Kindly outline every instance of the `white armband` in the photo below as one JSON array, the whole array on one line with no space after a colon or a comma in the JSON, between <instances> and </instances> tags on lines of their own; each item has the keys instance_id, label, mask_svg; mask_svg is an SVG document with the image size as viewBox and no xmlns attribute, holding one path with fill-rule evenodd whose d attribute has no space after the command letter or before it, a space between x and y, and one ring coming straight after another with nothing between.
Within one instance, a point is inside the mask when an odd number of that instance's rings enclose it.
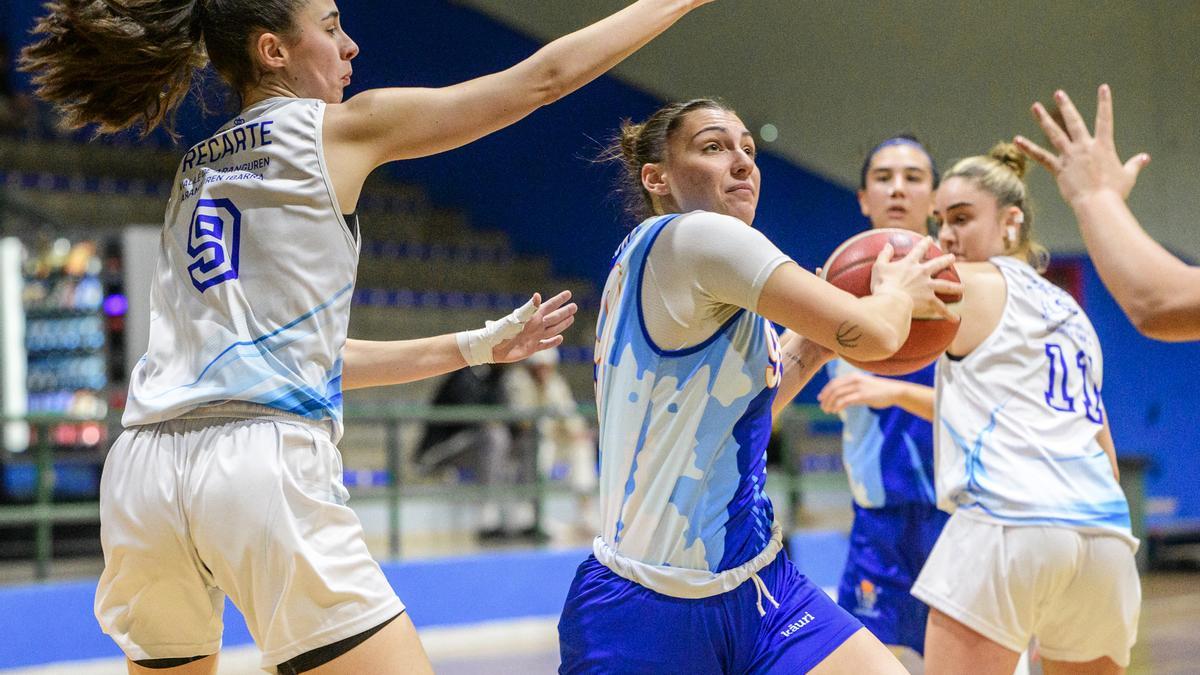
<instances>
[{"instance_id":1,"label":"white armband","mask_svg":"<svg viewBox=\"0 0 1200 675\"><path fill-rule=\"evenodd\" d=\"M512 338L521 332L525 325L537 310L531 298L527 303L518 308L508 315L496 321L487 321L484 328L459 332L455 335L459 349L468 366L474 366L493 362L493 349L502 342Z\"/></svg>"}]
</instances>

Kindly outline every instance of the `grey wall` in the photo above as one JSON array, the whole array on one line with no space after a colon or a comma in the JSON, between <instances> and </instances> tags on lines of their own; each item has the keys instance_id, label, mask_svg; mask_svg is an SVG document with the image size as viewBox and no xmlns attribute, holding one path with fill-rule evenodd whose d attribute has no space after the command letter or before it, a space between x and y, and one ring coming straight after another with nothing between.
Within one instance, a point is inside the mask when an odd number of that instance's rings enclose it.
<instances>
[{"instance_id":1,"label":"grey wall","mask_svg":"<svg viewBox=\"0 0 1200 675\"><path fill-rule=\"evenodd\" d=\"M1034 2L854 2L775 0L719 0L698 10L620 67L617 75L666 99L718 94L738 109L753 130L770 121L781 131L771 149L841 182L855 187L862 154L876 140L907 129L927 141L943 169L955 158L984 151L995 141L1019 133L1040 135L1027 110L1034 99L1048 100L1055 87L1066 88L1091 120L1097 84L1111 83L1116 99L1118 148L1124 158L1143 149L1154 156L1130 202L1149 232L1174 250L1200 260L1200 175L1193 167L1200 150L1200 2ZM540 39L549 40L624 6L622 0L460 0ZM1029 178L1038 211L1038 236L1055 251L1082 250L1071 216L1046 174L1037 168Z\"/></svg>"}]
</instances>

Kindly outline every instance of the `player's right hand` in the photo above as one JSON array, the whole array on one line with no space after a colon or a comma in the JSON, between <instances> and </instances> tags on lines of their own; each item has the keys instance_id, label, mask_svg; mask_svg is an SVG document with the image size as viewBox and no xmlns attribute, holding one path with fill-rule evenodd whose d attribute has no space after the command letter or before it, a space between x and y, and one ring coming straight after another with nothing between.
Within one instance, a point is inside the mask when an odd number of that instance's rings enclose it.
<instances>
[{"instance_id":1,"label":"player's right hand","mask_svg":"<svg viewBox=\"0 0 1200 675\"><path fill-rule=\"evenodd\" d=\"M960 296L963 291L960 283L933 277L947 268L955 261L953 254L946 254L927 261L922 260L932 243L932 239L926 236L902 258L893 261L894 247L889 243L881 250L872 269L872 294L895 293L907 295L913 302L913 318L931 318L954 319L954 315L937 294Z\"/></svg>"},{"instance_id":2,"label":"player's right hand","mask_svg":"<svg viewBox=\"0 0 1200 675\"><path fill-rule=\"evenodd\" d=\"M1064 126L1060 126L1041 103L1034 103L1031 110L1049 141L1059 154L1045 149L1022 136L1015 137L1013 142L1054 176L1064 199L1072 206L1101 192L1113 192L1126 200L1140 172L1151 160L1147 153L1139 153L1122 164L1116 151L1113 135L1113 112L1111 89L1105 84L1099 88L1094 137L1068 95L1060 90L1055 93L1055 101L1061 113Z\"/></svg>"},{"instance_id":3,"label":"player's right hand","mask_svg":"<svg viewBox=\"0 0 1200 675\"><path fill-rule=\"evenodd\" d=\"M875 408L887 408L896 404L896 387L893 381L858 372L834 378L818 394L817 399L822 411L835 415L851 405L863 405Z\"/></svg>"}]
</instances>

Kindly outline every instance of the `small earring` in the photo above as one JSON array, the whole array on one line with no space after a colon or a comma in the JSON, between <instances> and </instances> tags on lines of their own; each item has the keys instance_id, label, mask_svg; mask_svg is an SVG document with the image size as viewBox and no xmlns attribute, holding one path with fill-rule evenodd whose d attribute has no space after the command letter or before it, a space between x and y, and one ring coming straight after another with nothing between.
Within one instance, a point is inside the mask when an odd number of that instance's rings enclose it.
<instances>
[{"instance_id":1,"label":"small earring","mask_svg":"<svg viewBox=\"0 0 1200 675\"><path fill-rule=\"evenodd\" d=\"M1006 227L1007 240L1011 243L1016 243L1017 239L1017 229L1014 225L1010 225Z\"/></svg>"}]
</instances>

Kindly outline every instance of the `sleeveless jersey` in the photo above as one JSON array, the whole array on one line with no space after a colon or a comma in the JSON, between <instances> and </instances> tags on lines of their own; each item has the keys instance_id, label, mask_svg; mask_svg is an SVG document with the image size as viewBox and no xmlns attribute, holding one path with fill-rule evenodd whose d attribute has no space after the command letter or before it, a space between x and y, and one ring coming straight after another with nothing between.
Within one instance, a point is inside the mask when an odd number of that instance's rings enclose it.
<instances>
[{"instance_id":1,"label":"sleeveless jersey","mask_svg":"<svg viewBox=\"0 0 1200 675\"><path fill-rule=\"evenodd\" d=\"M1101 397L1103 366L1101 349L1094 328L1076 301L1025 263L1009 257L992 258L1007 284L1007 299L999 325L977 348L959 361L943 355L936 366L936 470L939 507L1007 525L1061 526L1079 530L1114 533L1131 540L1129 506L1113 474L1109 459L1096 439L1106 417Z\"/></svg>"},{"instance_id":2,"label":"sleeveless jersey","mask_svg":"<svg viewBox=\"0 0 1200 675\"><path fill-rule=\"evenodd\" d=\"M152 283L149 349L133 371L123 423L127 426L165 421L202 405L228 401L250 402L316 420L331 420L337 438L341 429L341 353L345 340L359 251L357 237L342 215L326 170L322 143L323 101L308 99L272 98L252 105L208 139L189 149L181 161L167 208L156 275Z\"/></svg>"},{"instance_id":3,"label":"sleeveless jersey","mask_svg":"<svg viewBox=\"0 0 1200 675\"><path fill-rule=\"evenodd\" d=\"M934 505L936 501L934 489L932 428L929 422L898 407L877 409L866 406L850 406L841 413L843 424L843 462L855 503L864 508L878 508L916 504ZM935 365L931 364L911 374L899 376L876 376L933 387ZM831 378L858 371L853 365L839 359L826 366Z\"/></svg>"},{"instance_id":4,"label":"sleeveless jersey","mask_svg":"<svg viewBox=\"0 0 1200 675\"><path fill-rule=\"evenodd\" d=\"M719 572L740 566L764 551L772 537L773 507L764 492L766 448L771 429L771 407L782 372L777 335L767 320L743 308L726 321L711 337L697 345L674 351L661 350L652 340L643 319L641 296L645 262L656 238L677 215L647 220L633 230L617 250L605 287L597 332L595 380L600 433L600 503L603 543L621 556L653 566Z\"/></svg>"}]
</instances>

